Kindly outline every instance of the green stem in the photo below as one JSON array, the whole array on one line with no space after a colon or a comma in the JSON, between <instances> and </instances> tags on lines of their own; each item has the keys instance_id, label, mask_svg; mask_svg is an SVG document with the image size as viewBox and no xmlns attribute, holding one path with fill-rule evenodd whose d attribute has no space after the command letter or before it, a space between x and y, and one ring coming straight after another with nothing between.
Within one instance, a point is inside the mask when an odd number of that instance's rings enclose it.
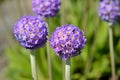
<instances>
[{"instance_id":1,"label":"green stem","mask_svg":"<svg viewBox=\"0 0 120 80\"><path fill-rule=\"evenodd\" d=\"M68 59L66 60L65 69L65 80L71 80L70 71L70 59Z\"/></svg>"},{"instance_id":2,"label":"green stem","mask_svg":"<svg viewBox=\"0 0 120 80\"><path fill-rule=\"evenodd\" d=\"M50 52L49 41L47 41L47 52L48 64L49 76L49 80L52 80L52 70L51 59Z\"/></svg>"},{"instance_id":3,"label":"green stem","mask_svg":"<svg viewBox=\"0 0 120 80\"><path fill-rule=\"evenodd\" d=\"M115 60L114 62L115 58L114 60L114 54L113 41L113 35L112 37L113 33L112 28L112 24L108 24L110 25L109 30L109 40L110 52L110 56L111 64L112 76L112 80L116 80L115 77L116 77L115 72Z\"/></svg>"},{"instance_id":4,"label":"green stem","mask_svg":"<svg viewBox=\"0 0 120 80\"><path fill-rule=\"evenodd\" d=\"M68 0L60 0L62 1L61 10L61 25L65 24L66 20L66 13L65 12L67 4L66 5L67 1Z\"/></svg>"},{"instance_id":5,"label":"green stem","mask_svg":"<svg viewBox=\"0 0 120 80\"><path fill-rule=\"evenodd\" d=\"M31 65L32 73L32 77L33 79L31 80L38 80L37 72L36 59L34 50L31 50L30 59L31 57Z\"/></svg>"},{"instance_id":6,"label":"green stem","mask_svg":"<svg viewBox=\"0 0 120 80\"><path fill-rule=\"evenodd\" d=\"M47 41L47 45L46 46L47 50L47 54L48 64L49 76L49 80L52 80L52 68L51 61L50 48L49 41ZM48 24L49 26L49 19L47 19ZM49 38L49 32L48 34L48 40ZM50 29L50 26L49 27Z\"/></svg>"},{"instance_id":7,"label":"green stem","mask_svg":"<svg viewBox=\"0 0 120 80\"><path fill-rule=\"evenodd\" d=\"M62 25L66 24L66 14L65 10L66 12L67 0L61 0L62 3L61 8L61 19L60 24ZM63 60L62 65L62 72L63 80L65 79L65 62Z\"/></svg>"},{"instance_id":8,"label":"green stem","mask_svg":"<svg viewBox=\"0 0 120 80\"><path fill-rule=\"evenodd\" d=\"M88 7L88 3L90 3L84 0L83 3L84 4L83 7L83 11L82 15L86 15L87 16L82 16L83 21L82 19L83 22L83 27L84 25L83 29L85 34L87 33L87 28L86 24L88 24L88 10L89 12Z\"/></svg>"},{"instance_id":9,"label":"green stem","mask_svg":"<svg viewBox=\"0 0 120 80\"><path fill-rule=\"evenodd\" d=\"M23 13L21 4L21 0L16 0L17 2L16 1L19 11L19 16L22 17Z\"/></svg>"},{"instance_id":10,"label":"green stem","mask_svg":"<svg viewBox=\"0 0 120 80\"><path fill-rule=\"evenodd\" d=\"M96 27L94 34L93 45L92 43L91 48L89 52L89 55L87 63L85 67L84 75L87 76L87 75L90 71L92 66L93 58L94 60L95 49L97 41L98 30L98 26L100 26L100 24L99 19L98 19Z\"/></svg>"},{"instance_id":11,"label":"green stem","mask_svg":"<svg viewBox=\"0 0 120 80\"><path fill-rule=\"evenodd\" d=\"M25 15L27 14L27 9L26 9L28 1L27 3L27 0L20 0L20 3L19 4L21 8L22 14Z\"/></svg>"}]
</instances>

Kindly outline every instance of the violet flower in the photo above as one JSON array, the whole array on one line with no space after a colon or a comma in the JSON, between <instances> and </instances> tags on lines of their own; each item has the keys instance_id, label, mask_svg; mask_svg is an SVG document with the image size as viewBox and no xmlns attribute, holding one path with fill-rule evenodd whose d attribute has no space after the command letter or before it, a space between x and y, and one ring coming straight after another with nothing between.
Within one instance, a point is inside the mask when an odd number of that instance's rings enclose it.
<instances>
[{"instance_id":1,"label":"violet flower","mask_svg":"<svg viewBox=\"0 0 120 80\"><path fill-rule=\"evenodd\" d=\"M100 3L99 7L99 11L98 12L101 19L106 21L110 23L116 23L118 19L119 17L120 19L120 5L119 0L101 0Z\"/></svg>"},{"instance_id":2,"label":"violet flower","mask_svg":"<svg viewBox=\"0 0 120 80\"><path fill-rule=\"evenodd\" d=\"M51 38L50 39L50 43L52 47L55 51L57 55L61 58L63 59L61 60L66 60L74 56L75 56L79 55L84 46L85 46L86 42L86 37L84 36L84 32L79 29L78 27L71 25L65 25L61 27L58 27L53 33Z\"/></svg>"},{"instance_id":3,"label":"violet flower","mask_svg":"<svg viewBox=\"0 0 120 80\"><path fill-rule=\"evenodd\" d=\"M33 7L33 11L38 15L45 17L52 17L56 16L56 15L58 12L60 8L61 2L61 0L34 0L32 1Z\"/></svg>"},{"instance_id":4,"label":"violet flower","mask_svg":"<svg viewBox=\"0 0 120 80\"><path fill-rule=\"evenodd\" d=\"M23 17L15 24L14 29L14 35L18 41L19 41L22 46L28 49L35 49L41 47L46 43L47 39L48 31L47 27L46 22L45 22L40 18L37 16L25 16Z\"/></svg>"}]
</instances>

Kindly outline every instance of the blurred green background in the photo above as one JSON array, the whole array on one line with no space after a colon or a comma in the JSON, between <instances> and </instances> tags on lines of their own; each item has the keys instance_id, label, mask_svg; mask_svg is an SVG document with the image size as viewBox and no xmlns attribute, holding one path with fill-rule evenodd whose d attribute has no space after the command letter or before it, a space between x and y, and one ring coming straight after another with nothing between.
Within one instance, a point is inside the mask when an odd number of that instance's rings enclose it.
<instances>
[{"instance_id":1,"label":"blurred green background","mask_svg":"<svg viewBox=\"0 0 120 80\"><path fill-rule=\"evenodd\" d=\"M49 24L50 36L57 26L60 26L64 24L72 24L79 27L85 32L85 36L87 37L87 43L85 47L80 55L71 59L72 60L71 67L71 74L72 80L110 80L111 76L111 68L109 52L109 41L108 32L109 28L108 23L105 22L99 19L97 8L98 10L99 0L62 0L62 5L60 11L57 16L53 18L49 18ZM15 39L13 35L13 28L16 21L20 18L25 15L34 15L33 11L32 10L32 0L0 0L0 80L32 80L31 77L31 68L29 54L30 56L30 51L23 48ZM36 51L37 63L39 76L39 80L49 80L48 69L48 64L47 57L46 48L44 45L44 47ZM119 80L120 80L120 24L115 24L113 30L114 44L115 54L114 52L115 57L116 75L118 79ZM63 75L64 71L63 67L64 63L61 59L59 59L51 47L50 50L51 59L53 80L63 80Z\"/></svg>"}]
</instances>

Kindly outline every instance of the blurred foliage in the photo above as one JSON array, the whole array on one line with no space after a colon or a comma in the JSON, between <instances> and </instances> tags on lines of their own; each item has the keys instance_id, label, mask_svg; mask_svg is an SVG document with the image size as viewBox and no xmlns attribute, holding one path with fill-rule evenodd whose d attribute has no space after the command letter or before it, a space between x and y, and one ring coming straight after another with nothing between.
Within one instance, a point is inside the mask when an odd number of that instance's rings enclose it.
<instances>
[{"instance_id":1,"label":"blurred foliage","mask_svg":"<svg viewBox=\"0 0 120 80\"><path fill-rule=\"evenodd\" d=\"M87 38L87 44L83 50L80 56L79 56L72 58L71 68L72 70L72 80L109 80L107 79L111 78L111 69L109 53L109 46L108 29L109 27L107 23L103 21L99 20L98 12L97 11L99 3L99 0L66 0L65 2L65 4L63 0L62 6L64 6L59 13L55 18L50 18L49 21L50 36L57 26L60 26L62 18L65 22L62 24L72 24L78 26L84 31ZM30 54L29 50L27 50L20 46L17 41L14 41L14 44L6 49L6 53L9 59L10 65L9 63L6 74L8 78L9 76L11 80L31 80L31 68L29 56ZM44 47L36 51L37 63L38 68L39 72L39 79L42 80L49 80L48 77L48 66L47 57L46 48L44 45ZM120 76L120 29L119 24L113 28L114 43L115 55L116 70L117 76ZM62 77L63 70L62 67L62 60L58 58L52 48L50 48L52 66L53 80L60 80L64 79ZM25 13L27 14L32 14L32 10L29 6L29 8L28 12ZM23 8L20 8L17 10L22 11L24 9ZM25 4L24 2L24 7L27 2L30 2L29 0L26 0L26 2ZM14 17L17 17L18 19L18 16L13 13ZM18 20L16 19L12 25ZM64 12L63 16L60 15ZM15 2L15 0L11 0L14 2ZM25 14L23 13L21 12L21 14ZM19 9L23 9L22 10L19 10ZM17 3L16 6L18 6Z\"/></svg>"},{"instance_id":2,"label":"blurred foliage","mask_svg":"<svg viewBox=\"0 0 120 80\"><path fill-rule=\"evenodd\" d=\"M0 3L1 4L4 0L1 0Z\"/></svg>"}]
</instances>

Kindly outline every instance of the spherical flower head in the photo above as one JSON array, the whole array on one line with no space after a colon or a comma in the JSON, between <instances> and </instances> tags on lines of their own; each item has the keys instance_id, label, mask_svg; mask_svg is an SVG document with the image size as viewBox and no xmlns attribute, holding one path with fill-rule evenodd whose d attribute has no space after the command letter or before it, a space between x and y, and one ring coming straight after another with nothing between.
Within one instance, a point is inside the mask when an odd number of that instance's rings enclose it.
<instances>
[{"instance_id":1,"label":"spherical flower head","mask_svg":"<svg viewBox=\"0 0 120 80\"><path fill-rule=\"evenodd\" d=\"M52 47L55 51L57 55L61 58L63 59L61 60L66 60L74 56L75 56L79 55L81 51L84 47L86 43L86 39L84 35L84 32L79 29L78 27L72 25L68 25L68 24L61 27L58 27L53 33L51 38L50 39L50 43Z\"/></svg>"},{"instance_id":2,"label":"spherical flower head","mask_svg":"<svg viewBox=\"0 0 120 80\"><path fill-rule=\"evenodd\" d=\"M46 22L45 22L40 18L37 16L26 16L22 17L15 25L14 28L14 35L18 41L19 41L22 46L28 49L36 49L41 47L45 44L47 40L48 30L46 24Z\"/></svg>"},{"instance_id":3,"label":"spherical flower head","mask_svg":"<svg viewBox=\"0 0 120 80\"><path fill-rule=\"evenodd\" d=\"M120 5L119 0L101 0L100 3L99 8L99 12L98 10L99 15L101 18L101 19L106 21L110 23L116 23L118 19L119 17L120 19Z\"/></svg>"},{"instance_id":4,"label":"spherical flower head","mask_svg":"<svg viewBox=\"0 0 120 80\"><path fill-rule=\"evenodd\" d=\"M61 0L34 0L32 1L33 7L33 11L37 14L41 16L48 17L52 17L56 16L56 15L58 12L60 8L61 2Z\"/></svg>"}]
</instances>

